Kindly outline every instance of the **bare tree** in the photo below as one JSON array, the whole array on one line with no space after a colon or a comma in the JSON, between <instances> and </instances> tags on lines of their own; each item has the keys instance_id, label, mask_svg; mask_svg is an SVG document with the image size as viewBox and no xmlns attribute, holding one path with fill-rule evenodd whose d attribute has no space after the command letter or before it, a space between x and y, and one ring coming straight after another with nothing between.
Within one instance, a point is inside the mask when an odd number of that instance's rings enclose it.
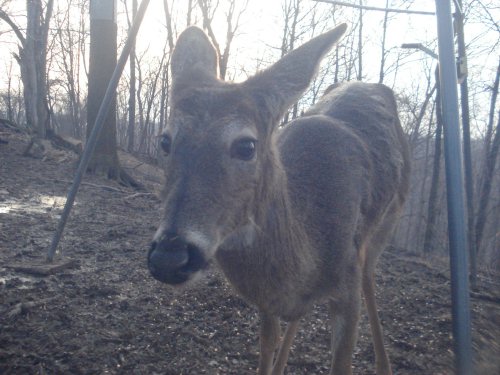
<instances>
[{"instance_id":1,"label":"bare tree","mask_svg":"<svg viewBox=\"0 0 500 375\"><path fill-rule=\"evenodd\" d=\"M358 69L357 80L362 81L363 77L363 22L363 10L361 7L359 10L358 32L358 51L357 49L358 57ZM363 4L363 0L359 0L359 5L362 6Z\"/></svg>"},{"instance_id":2,"label":"bare tree","mask_svg":"<svg viewBox=\"0 0 500 375\"><path fill-rule=\"evenodd\" d=\"M5 116L5 119L15 124L20 127L24 120L24 114L23 107L24 109L22 94L21 90L16 88L20 87L20 82L15 83L12 69L13 67L11 61L8 67L6 79L7 85L6 91L1 94L1 98L3 102L3 112L2 116Z\"/></svg>"},{"instance_id":3,"label":"bare tree","mask_svg":"<svg viewBox=\"0 0 500 375\"><path fill-rule=\"evenodd\" d=\"M46 137L47 130L49 126L49 116L47 100L47 73L46 69L47 53L47 43L49 31L49 26L52 15L54 0L48 0L44 5L41 0L26 0L26 10L27 22L24 34L22 28L12 19L4 8L0 8L0 19L7 23L14 32L19 42L19 53L15 56L20 66L22 80L24 88L24 97L27 126L33 130L34 134L38 139ZM9 4L4 2L2 5Z\"/></svg>"},{"instance_id":4,"label":"bare tree","mask_svg":"<svg viewBox=\"0 0 500 375\"><path fill-rule=\"evenodd\" d=\"M137 63L138 82L137 89L137 100L138 108L139 128L138 151L142 154L151 156L153 149L152 143L158 132L156 127L160 127L156 121L160 113L161 103L158 99L159 93L161 93L162 85L160 81L164 76L164 67L167 60L167 56L168 42L164 47L161 56L158 61L149 64L149 69L145 72L143 68L142 58L138 58Z\"/></svg>"},{"instance_id":5,"label":"bare tree","mask_svg":"<svg viewBox=\"0 0 500 375\"><path fill-rule=\"evenodd\" d=\"M59 9L54 18L55 30L54 40L57 41L57 45L60 50L55 63L59 67L58 71L66 78L58 81L58 82L65 92L66 100L65 99L67 114L71 123L73 135L80 139L83 137L85 120L82 114L84 102L82 98L84 94L81 84L82 80L81 73L81 65L84 60L85 45L88 41L87 37L86 22L87 15L84 10L89 8L86 0L82 1L69 0L65 9ZM78 23L74 23L75 19L72 13L72 9L82 9L79 13ZM55 104L51 102L51 107Z\"/></svg>"},{"instance_id":6,"label":"bare tree","mask_svg":"<svg viewBox=\"0 0 500 375\"><path fill-rule=\"evenodd\" d=\"M225 46L223 50L222 50L218 39L213 31L212 24L215 15L219 5L218 1L214 3L212 0L198 0L198 4L201 11L203 20L203 26L206 30L217 52L219 60L219 73L221 79L225 79L228 65L231 47L234 38L238 29L240 22L240 18L247 8L249 0L244 0L239 8L236 7L237 1L235 0L230 0L225 14L226 25Z\"/></svg>"},{"instance_id":7,"label":"bare tree","mask_svg":"<svg viewBox=\"0 0 500 375\"><path fill-rule=\"evenodd\" d=\"M386 59L387 50L386 52L386 39L388 24L389 12L386 10L384 13L384 17L382 31L381 57L380 69L379 74L379 83L383 83L385 75L385 69L384 71ZM386 4L385 7L388 8L389 6L389 0L386 0Z\"/></svg>"},{"instance_id":8,"label":"bare tree","mask_svg":"<svg viewBox=\"0 0 500 375\"><path fill-rule=\"evenodd\" d=\"M136 105L136 54L135 43L131 50L129 59L130 77L128 110L128 114L127 143L127 150L131 153L134 149L135 133L136 113L135 109ZM134 19L137 13L137 0L132 0L132 20ZM131 26L131 21L129 17L127 11L127 17L129 25L129 29Z\"/></svg>"},{"instance_id":9,"label":"bare tree","mask_svg":"<svg viewBox=\"0 0 500 375\"><path fill-rule=\"evenodd\" d=\"M476 234L476 246L479 251L481 248L487 216L487 210L490 198L491 190L493 183L494 173L500 145L500 111L498 114L496 127L493 126L496 109L496 101L498 94L500 78L500 59L492 89L487 135L485 142L485 155L483 164L479 200L479 206L475 224Z\"/></svg>"},{"instance_id":10,"label":"bare tree","mask_svg":"<svg viewBox=\"0 0 500 375\"><path fill-rule=\"evenodd\" d=\"M167 31L167 39L170 50L170 51L173 50L174 46L174 36L172 24L172 18L170 8L167 0L164 0L163 4L164 4L165 19L165 23ZM188 12L187 10L188 17L187 26L189 26L191 21L192 1L193 0L189 0L188 7Z\"/></svg>"},{"instance_id":11,"label":"bare tree","mask_svg":"<svg viewBox=\"0 0 500 375\"><path fill-rule=\"evenodd\" d=\"M289 52L294 49L295 44L300 37L298 30L298 25L300 21L304 19L304 15L301 14L302 4L302 0L285 0L282 6L283 14L283 22L284 20L282 35L280 57L284 56ZM293 119L297 117L298 111L298 103L295 103L290 111L289 109L284 116L283 123L287 123L290 119L290 116Z\"/></svg>"},{"instance_id":12,"label":"bare tree","mask_svg":"<svg viewBox=\"0 0 500 375\"><path fill-rule=\"evenodd\" d=\"M117 37L116 10L113 5L113 0L108 0L107 7L90 7L90 34L89 77L87 123L87 136L89 136L94 128L101 103L104 98L117 63ZM111 97L109 108L102 128L97 139L94 152L91 157L87 168L88 172L104 174L109 178L119 180L121 183L136 187L140 186L120 165L118 157L117 141L116 108L117 96L115 92Z\"/></svg>"},{"instance_id":13,"label":"bare tree","mask_svg":"<svg viewBox=\"0 0 500 375\"><path fill-rule=\"evenodd\" d=\"M433 170L432 175L431 184L427 206L427 218L424 241L423 248L423 253L429 253L433 252L434 236L434 232L436 229L436 215L437 213L436 204L438 196L438 188L440 179L442 146L442 140L443 122L441 112L441 103L439 79L438 74L438 70L436 69L436 118L436 131L434 144Z\"/></svg>"}]
</instances>

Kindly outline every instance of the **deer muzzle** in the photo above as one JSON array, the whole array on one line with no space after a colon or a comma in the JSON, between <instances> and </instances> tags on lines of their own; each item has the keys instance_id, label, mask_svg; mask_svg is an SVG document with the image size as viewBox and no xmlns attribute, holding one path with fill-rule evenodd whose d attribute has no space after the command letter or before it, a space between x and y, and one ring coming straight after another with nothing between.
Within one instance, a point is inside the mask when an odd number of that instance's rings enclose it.
<instances>
[{"instance_id":1,"label":"deer muzzle","mask_svg":"<svg viewBox=\"0 0 500 375\"><path fill-rule=\"evenodd\" d=\"M187 241L180 236L174 233L167 233L160 236L158 240L153 241L151 248L148 254L148 267L153 277L159 281L173 285L177 285L182 284L190 280L193 275L207 267L208 263L205 258L201 250L195 245Z\"/></svg>"}]
</instances>

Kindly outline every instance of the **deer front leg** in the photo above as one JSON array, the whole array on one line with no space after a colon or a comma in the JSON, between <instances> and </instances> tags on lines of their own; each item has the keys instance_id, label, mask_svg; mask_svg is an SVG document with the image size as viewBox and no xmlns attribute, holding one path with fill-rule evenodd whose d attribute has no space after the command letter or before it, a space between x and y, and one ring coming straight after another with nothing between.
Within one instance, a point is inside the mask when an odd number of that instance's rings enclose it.
<instances>
[{"instance_id":1,"label":"deer front leg","mask_svg":"<svg viewBox=\"0 0 500 375\"><path fill-rule=\"evenodd\" d=\"M258 375L270 375L273 365L275 351L278 346L280 338L280 326L279 319L266 313L261 313L260 338L260 353Z\"/></svg>"},{"instance_id":2,"label":"deer front leg","mask_svg":"<svg viewBox=\"0 0 500 375\"><path fill-rule=\"evenodd\" d=\"M295 336L298 329L299 321L293 321L288 323L277 357L276 361L273 368L272 375L283 375L287 362L291 346Z\"/></svg>"},{"instance_id":3,"label":"deer front leg","mask_svg":"<svg viewBox=\"0 0 500 375\"><path fill-rule=\"evenodd\" d=\"M332 354L331 375L352 375L352 356L357 337L357 331L360 312L360 292L359 287L351 289L350 297L342 300L330 300L330 314L332 330L331 341Z\"/></svg>"}]
</instances>

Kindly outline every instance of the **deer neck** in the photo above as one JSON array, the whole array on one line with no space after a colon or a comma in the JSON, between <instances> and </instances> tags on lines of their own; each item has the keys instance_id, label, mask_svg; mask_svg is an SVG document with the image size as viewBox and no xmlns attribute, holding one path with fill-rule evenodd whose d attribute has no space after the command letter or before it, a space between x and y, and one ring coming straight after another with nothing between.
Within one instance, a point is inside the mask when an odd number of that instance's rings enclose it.
<instances>
[{"instance_id":1,"label":"deer neck","mask_svg":"<svg viewBox=\"0 0 500 375\"><path fill-rule=\"evenodd\" d=\"M298 220L288 192L288 185L286 173L279 160L275 159L272 163L267 164L271 170L266 171L261 188L257 193L254 216L244 228L229 241L225 242L220 248L217 258L224 272L231 282L243 296L263 309L281 316L292 316L301 308L305 308L304 295L309 294L303 287L314 284L310 282L317 274L317 259L311 246L311 242L304 229L304 224Z\"/></svg>"}]
</instances>

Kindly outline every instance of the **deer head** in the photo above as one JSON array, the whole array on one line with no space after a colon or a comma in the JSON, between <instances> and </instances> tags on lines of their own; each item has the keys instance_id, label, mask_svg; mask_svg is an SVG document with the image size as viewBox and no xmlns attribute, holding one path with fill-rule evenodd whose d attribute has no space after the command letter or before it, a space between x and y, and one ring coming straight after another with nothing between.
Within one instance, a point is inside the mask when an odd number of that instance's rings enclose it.
<instances>
[{"instance_id":1,"label":"deer head","mask_svg":"<svg viewBox=\"0 0 500 375\"><path fill-rule=\"evenodd\" d=\"M283 173L275 146L273 134L286 110L295 103L311 82L322 58L345 32L347 26L343 24L313 39L287 55L270 67L242 83L226 83L217 78L217 55L207 36L198 28L190 27L180 35L172 57L173 90L170 116L167 127L161 139L161 146L166 156L165 163L166 179L164 193L164 214L148 255L148 266L153 276L163 282L175 285L183 284L205 269L220 247L251 246L259 226L268 201L274 189L286 189L286 186L276 187L278 176Z\"/></svg>"}]
</instances>

